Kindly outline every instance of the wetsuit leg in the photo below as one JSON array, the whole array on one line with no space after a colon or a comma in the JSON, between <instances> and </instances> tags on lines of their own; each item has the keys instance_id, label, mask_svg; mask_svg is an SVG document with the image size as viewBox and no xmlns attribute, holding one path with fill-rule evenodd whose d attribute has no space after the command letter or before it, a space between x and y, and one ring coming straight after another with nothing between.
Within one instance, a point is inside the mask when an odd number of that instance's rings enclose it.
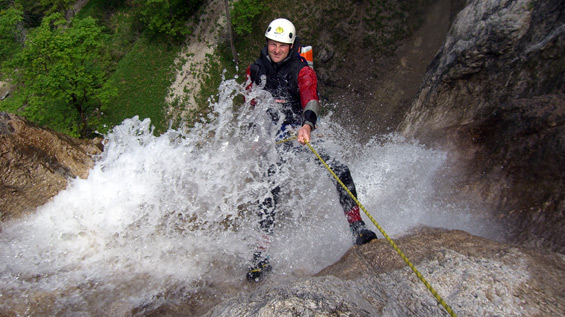
<instances>
[{"instance_id":1,"label":"wetsuit leg","mask_svg":"<svg viewBox=\"0 0 565 317\"><path fill-rule=\"evenodd\" d=\"M259 222L261 230L271 236L272 232L275 220L276 210L278 204L280 200L280 186L276 185L274 181L270 181L271 186L273 186L271 190L271 196L266 198L259 203L259 208L258 215L260 219ZM278 170L282 164L279 161L278 163L270 165L266 173L266 177L271 180L275 178Z\"/></svg>"},{"instance_id":2,"label":"wetsuit leg","mask_svg":"<svg viewBox=\"0 0 565 317\"><path fill-rule=\"evenodd\" d=\"M264 273L271 271L271 267L268 253L269 250L275 222L276 207L279 202L280 186L275 186L271 191L271 196L258 203L259 204L258 208L259 224L263 233L258 242L250 264L249 270L246 276L248 281L258 282L264 279ZM273 164L269 168L266 176L270 178L276 174L277 169L277 165Z\"/></svg>"},{"instance_id":3,"label":"wetsuit leg","mask_svg":"<svg viewBox=\"0 0 565 317\"><path fill-rule=\"evenodd\" d=\"M350 224L361 220L359 208L356 202L338 182L332 177L332 179L339 195L339 200L347 220ZM324 153L320 155L324 160L353 195L357 198L356 188L349 169L348 166L334 159L330 158L330 156Z\"/></svg>"},{"instance_id":4,"label":"wetsuit leg","mask_svg":"<svg viewBox=\"0 0 565 317\"><path fill-rule=\"evenodd\" d=\"M276 207L279 201L280 186L278 186L271 190L272 196L265 199L260 203L259 210L259 215L260 219L259 223L262 231L270 235L273 233L273 228L275 220L276 211Z\"/></svg>"}]
</instances>

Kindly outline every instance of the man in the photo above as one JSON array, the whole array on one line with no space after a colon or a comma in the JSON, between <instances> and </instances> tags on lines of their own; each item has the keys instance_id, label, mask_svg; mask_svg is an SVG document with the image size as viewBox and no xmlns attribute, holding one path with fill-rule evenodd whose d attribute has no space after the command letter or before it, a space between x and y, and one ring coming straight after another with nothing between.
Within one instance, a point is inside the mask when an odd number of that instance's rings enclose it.
<instances>
[{"instance_id":1,"label":"man","mask_svg":"<svg viewBox=\"0 0 565 317\"><path fill-rule=\"evenodd\" d=\"M270 92L280 107L268 112L275 123L283 116L282 130L297 129L297 141L303 145L310 142L312 132L315 128L320 109L320 105L317 90L317 78L314 71L298 53L300 45L294 25L288 19L280 18L272 21L265 32L266 45L262 50L260 56L247 70L247 76L251 81L251 85L263 85L264 89ZM276 187L271 190L272 196L261 203L260 220L261 229L265 232L265 242L259 244L253 258L251 266L246 278L251 281L258 281L262 280L264 272L270 271L269 257L265 254L268 248L269 240L274 222L275 211L280 189ZM344 189L335 181L341 204L357 245L363 244L377 238L375 233L367 229L360 216L359 207ZM331 168L352 193L356 196L356 190L348 167L332 159ZM277 150L293 150L293 146L286 144L281 144ZM277 165L273 165L269 168L268 175L272 176L276 174ZM322 157L326 162L330 157L322 153Z\"/></svg>"}]
</instances>

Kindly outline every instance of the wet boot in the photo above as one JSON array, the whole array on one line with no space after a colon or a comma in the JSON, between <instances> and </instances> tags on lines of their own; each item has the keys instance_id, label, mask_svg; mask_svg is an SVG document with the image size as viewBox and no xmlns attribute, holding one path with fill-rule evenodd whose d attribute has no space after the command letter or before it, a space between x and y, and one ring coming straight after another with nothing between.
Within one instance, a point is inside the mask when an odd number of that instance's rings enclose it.
<instances>
[{"instance_id":1,"label":"wet boot","mask_svg":"<svg viewBox=\"0 0 565 317\"><path fill-rule=\"evenodd\" d=\"M271 272L272 268L269 262L269 256L263 257L261 252L255 252L253 259L252 264L246 276L249 282L261 282L264 278L266 273Z\"/></svg>"},{"instance_id":2,"label":"wet boot","mask_svg":"<svg viewBox=\"0 0 565 317\"><path fill-rule=\"evenodd\" d=\"M375 233L365 227L365 223L361 220L360 220L350 224L350 226L354 239L356 245L361 245L369 242L374 239L378 239Z\"/></svg>"}]
</instances>

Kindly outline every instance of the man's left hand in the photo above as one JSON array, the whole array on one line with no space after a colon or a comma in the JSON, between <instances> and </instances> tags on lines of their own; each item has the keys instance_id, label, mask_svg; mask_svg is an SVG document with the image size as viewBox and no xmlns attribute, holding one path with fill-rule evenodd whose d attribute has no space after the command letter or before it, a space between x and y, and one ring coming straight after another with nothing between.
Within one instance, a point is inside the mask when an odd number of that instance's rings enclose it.
<instances>
[{"instance_id":1,"label":"man's left hand","mask_svg":"<svg viewBox=\"0 0 565 317\"><path fill-rule=\"evenodd\" d=\"M310 142L311 134L311 127L307 124L305 124L299 129L297 137L298 142L304 145L305 144Z\"/></svg>"}]
</instances>

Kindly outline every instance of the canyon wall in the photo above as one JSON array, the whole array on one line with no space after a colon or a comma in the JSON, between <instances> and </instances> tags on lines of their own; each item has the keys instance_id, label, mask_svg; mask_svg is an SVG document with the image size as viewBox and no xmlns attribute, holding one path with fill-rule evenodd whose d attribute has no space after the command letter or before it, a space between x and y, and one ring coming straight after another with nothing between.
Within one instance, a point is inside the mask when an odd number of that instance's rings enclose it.
<instances>
[{"instance_id":1,"label":"canyon wall","mask_svg":"<svg viewBox=\"0 0 565 317\"><path fill-rule=\"evenodd\" d=\"M493 217L506 223L510 241L545 247L561 252L565 251L564 193L565 165L565 56L565 1L508 1L490 0L486 1L469 1L453 23L443 46L428 69L418 96L398 129L403 135L449 151L452 170L450 175L457 175L456 180L447 183L454 188L452 192L456 199L475 199L489 209Z\"/></svg>"}]
</instances>

